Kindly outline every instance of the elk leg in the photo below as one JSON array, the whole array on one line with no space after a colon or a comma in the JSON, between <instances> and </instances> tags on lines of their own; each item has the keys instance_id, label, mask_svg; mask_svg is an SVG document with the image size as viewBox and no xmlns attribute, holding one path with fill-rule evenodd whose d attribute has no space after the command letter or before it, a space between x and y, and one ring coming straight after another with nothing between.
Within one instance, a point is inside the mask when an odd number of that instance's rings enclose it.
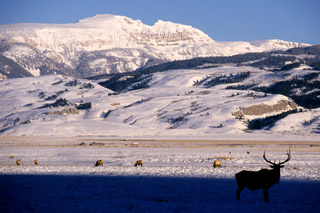
<instances>
[{"instance_id":1,"label":"elk leg","mask_svg":"<svg viewBox=\"0 0 320 213\"><path fill-rule=\"evenodd\" d=\"M264 188L263 190L264 198L264 202L269 202L268 189L269 188Z\"/></svg>"},{"instance_id":2,"label":"elk leg","mask_svg":"<svg viewBox=\"0 0 320 213\"><path fill-rule=\"evenodd\" d=\"M241 186L242 187L238 186L238 188L236 192L237 196L237 200L240 200L240 195L241 191L245 188Z\"/></svg>"}]
</instances>

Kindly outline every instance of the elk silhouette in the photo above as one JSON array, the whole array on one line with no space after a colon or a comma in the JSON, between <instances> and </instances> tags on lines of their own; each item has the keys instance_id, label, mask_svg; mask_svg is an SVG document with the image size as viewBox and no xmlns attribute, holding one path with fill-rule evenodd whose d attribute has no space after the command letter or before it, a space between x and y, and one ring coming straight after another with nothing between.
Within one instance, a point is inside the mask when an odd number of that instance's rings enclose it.
<instances>
[{"instance_id":1,"label":"elk silhouette","mask_svg":"<svg viewBox=\"0 0 320 213\"><path fill-rule=\"evenodd\" d=\"M285 161L277 163L275 161L274 163L266 159L265 155L265 151L263 157L266 162L270 163L271 170L266 169L262 169L259 171L248 171L244 170L236 174L235 175L236 180L238 185L238 188L236 192L237 196L237 200L240 200L240 194L242 190L246 187L251 190L263 189L264 198L264 202L269 202L269 200L268 189L273 185L277 183L279 183L280 177L280 168L282 168L285 166L283 164L287 162L291 159L290 150L287 153L287 158Z\"/></svg>"}]
</instances>

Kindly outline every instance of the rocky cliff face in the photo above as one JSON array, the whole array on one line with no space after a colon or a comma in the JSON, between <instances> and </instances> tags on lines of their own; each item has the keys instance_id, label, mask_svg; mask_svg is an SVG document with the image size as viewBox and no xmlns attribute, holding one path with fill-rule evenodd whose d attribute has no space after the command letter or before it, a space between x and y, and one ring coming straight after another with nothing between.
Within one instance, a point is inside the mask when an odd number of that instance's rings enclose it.
<instances>
[{"instance_id":1,"label":"rocky cliff face","mask_svg":"<svg viewBox=\"0 0 320 213\"><path fill-rule=\"evenodd\" d=\"M216 42L203 32L190 26L161 21L156 22L153 26L144 25L141 21L122 16L104 15L97 16L81 20L77 23L71 24L24 24L4 25L0 26L0 54L7 59L11 60L34 76L49 74L63 74L81 77L87 77L101 74L133 71L139 68L169 61L211 56L225 56L249 52L261 52L276 49L287 49L291 47L299 47L308 45L284 41L274 40L255 42ZM7 72L7 77L18 77L11 72ZM0 59L0 63L6 65L4 61Z\"/></svg>"}]
</instances>

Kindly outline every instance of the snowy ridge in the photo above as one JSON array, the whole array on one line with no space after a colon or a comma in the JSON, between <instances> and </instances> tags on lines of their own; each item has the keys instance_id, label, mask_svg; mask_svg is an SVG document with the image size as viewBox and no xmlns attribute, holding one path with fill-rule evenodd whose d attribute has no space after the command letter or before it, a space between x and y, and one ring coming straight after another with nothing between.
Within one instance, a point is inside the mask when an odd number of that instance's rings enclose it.
<instances>
[{"instance_id":1,"label":"snowy ridge","mask_svg":"<svg viewBox=\"0 0 320 213\"><path fill-rule=\"evenodd\" d=\"M147 88L114 95L112 91L90 81L60 76L44 76L36 78L30 78L7 80L0 82L1 106L0 117L1 133L7 135L98 135L125 137L134 137L175 136L192 137L196 136L222 138L236 138L240 135L248 135L245 137L258 137L262 134L274 141L279 137L288 137L292 140L318 140L319 119L320 115L318 109L305 111L286 96L268 94L247 90L239 90L225 89L229 85L236 85L232 83L215 85L210 87L195 83L207 78L207 83L218 76L236 76L242 73L250 72L250 76L242 82L249 85L253 81L258 85L270 84L275 80L268 72L250 67L240 67L224 66L222 67L199 70L176 70L154 73ZM250 134L248 132L248 121L255 119L276 115L293 110L300 110L298 114L289 115L276 123L273 128L266 130L257 130ZM298 73L299 69L294 70Z\"/></svg>"},{"instance_id":2,"label":"snowy ridge","mask_svg":"<svg viewBox=\"0 0 320 213\"><path fill-rule=\"evenodd\" d=\"M255 42L217 42L201 31L190 26L183 25L159 20L152 26L145 25L139 20L133 20L129 17L109 15L99 15L81 20L77 23L69 24L24 24L4 25L0 26L0 38L10 44L10 48L2 54L11 59L26 69L34 75L38 74L35 70L42 68L42 70L50 70L51 74L55 72L69 74L66 70L75 70L73 74L80 77L86 77L95 75L108 73L132 71L144 66L155 64L162 62L212 56L227 56L250 52L263 52L278 49L284 50L293 47L304 47L309 45L297 43L275 40L270 40ZM28 65L30 58L18 50L26 46L33 51L32 66ZM47 62L44 65L39 58L45 57ZM102 59L105 63L100 63Z\"/></svg>"}]
</instances>

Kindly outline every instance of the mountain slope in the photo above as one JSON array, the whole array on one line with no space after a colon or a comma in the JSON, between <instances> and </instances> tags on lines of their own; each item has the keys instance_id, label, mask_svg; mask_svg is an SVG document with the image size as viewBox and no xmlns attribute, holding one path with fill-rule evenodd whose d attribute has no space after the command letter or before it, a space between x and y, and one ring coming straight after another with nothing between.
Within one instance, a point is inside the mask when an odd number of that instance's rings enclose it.
<instances>
[{"instance_id":1,"label":"mountain slope","mask_svg":"<svg viewBox=\"0 0 320 213\"><path fill-rule=\"evenodd\" d=\"M31 135L100 135L126 137L133 136L139 137L154 136L193 136L229 138L250 137L257 134L269 137L276 137L280 135L295 136L297 140L307 136L319 138L320 120L320 112L318 108L307 110L299 106L291 99L283 95L264 93L251 90L241 90L233 88L239 85L248 86L254 82L258 87L271 85L276 81L283 78L287 79L318 71L304 71L302 67L291 71L280 78L276 78L280 74L270 75L270 72L251 67L222 66L215 68L196 70L175 70L154 73L145 78L149 78L145 88L134 90L130 90L137 83L130 85L125 93L116 94L112 91L87 80L83 80L60 76L46 76L35 78L10 79L0 82L0 94L2 98L0 102L0 130L1 134Z\"/></svg>"},{"instance_id":2,"label":"mountain slope","mask_svg":"<svg viewBox=\"0 0 320 213\"><path fill-rule=\"evenodd\" d=\"M304 47L309 45L277 40L270 40L255 42L217 42L201 31L190 26L183 25L170 22L158 21L152 26L145 25L140 20L133 20L127 17L110 15L97 15L97 16L81 20L77 23L71 24L24 24L4 25L0 26L0 53L15 62L35 76L58 73L81 77L87 77L101 74L133 71L139 68L153 65L168 61L188 59L199 57L218 56L226 56L250 52L263 52L278 49L284 50L294 47Z\"/></svg>"}]
</instances>

